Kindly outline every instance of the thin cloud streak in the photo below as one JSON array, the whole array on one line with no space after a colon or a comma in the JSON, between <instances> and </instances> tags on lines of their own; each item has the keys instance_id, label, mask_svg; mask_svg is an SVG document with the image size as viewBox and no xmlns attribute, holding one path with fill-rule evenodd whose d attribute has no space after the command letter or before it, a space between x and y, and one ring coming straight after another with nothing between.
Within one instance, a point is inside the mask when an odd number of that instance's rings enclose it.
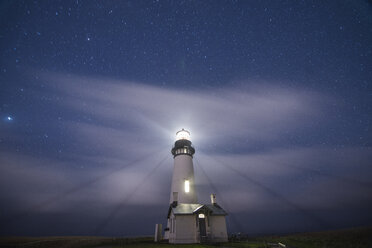
<instances>
[{"instance_id":1,"label":"thin cloud streak","mask_svg":"<svg viewBox=\"0 0 372 248\"><path fill-rule=\"evenodd\" d=\"M133 125L161 138L173 139L174 132L183 126L191 129L194 143L217 142L222 139L232 141L236 139L246 139L252 142L264 140L270 142L279 136L281 132L291 128L295 128L318 116L321 112L321 104L326 101L326 97L321 94L275 88L267 85L253 85L249 88L226 89L187 91L166 89L127 82L104 79L100 80L77 77L62 77L58 75L47 75L44 79L51 90L65 95L62 107L68 107L87 115L93 115L97 121L111 121L116 125Z\"/></svg>"}]
</instances>

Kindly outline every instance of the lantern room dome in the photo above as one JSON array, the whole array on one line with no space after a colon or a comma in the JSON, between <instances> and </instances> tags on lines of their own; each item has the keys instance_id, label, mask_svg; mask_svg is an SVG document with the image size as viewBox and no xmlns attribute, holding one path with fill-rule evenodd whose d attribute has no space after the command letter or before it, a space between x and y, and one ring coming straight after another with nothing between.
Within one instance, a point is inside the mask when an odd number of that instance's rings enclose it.
<instances>
[{"instance_id":1,"label":"lantern room dome","mask_svg":"<svg viewBox=\"0 0 372 248\"><path fill-rule=\"evenodd\" d=\"M182 128L183 129L177 132L176 133L176 140L189 140L190 142L190 132Z\"/></svg>"},{"instance_id":2,"label":"lantern room dome","mask_svg":"<svg viewBox=\"0 0 372 248\"><path fill-rule=\"evenodd\" d=\"M184 129L182 129L176 133L176 140L174 146L171 151L174 156L175 157L179 155L188 155L192 157L195 152L195 150L193 146L192 147L192 143L190 140L190 132Z\"/></svg>"}]
</instances>

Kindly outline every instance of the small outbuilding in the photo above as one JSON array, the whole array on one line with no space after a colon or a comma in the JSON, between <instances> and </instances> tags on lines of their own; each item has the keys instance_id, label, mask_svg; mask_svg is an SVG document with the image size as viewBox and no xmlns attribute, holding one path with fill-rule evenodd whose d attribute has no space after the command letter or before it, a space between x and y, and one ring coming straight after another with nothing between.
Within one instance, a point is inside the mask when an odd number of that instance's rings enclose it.
<instances>
[{"instance_id":1,"label":"small outbuilding","mask_svg":"<svg viewBox=\"0 0 372 248\"><path fill-rule=\"evenodd\" d=\"M196 243L213 242L211 243L220 242L227 242L228 238L226 224L226 217L227 213L216 203L210 204L190 204L173 202L169 208L168 214L169 228L168 233L169 243Z\"/></svg>"}]
</instances>

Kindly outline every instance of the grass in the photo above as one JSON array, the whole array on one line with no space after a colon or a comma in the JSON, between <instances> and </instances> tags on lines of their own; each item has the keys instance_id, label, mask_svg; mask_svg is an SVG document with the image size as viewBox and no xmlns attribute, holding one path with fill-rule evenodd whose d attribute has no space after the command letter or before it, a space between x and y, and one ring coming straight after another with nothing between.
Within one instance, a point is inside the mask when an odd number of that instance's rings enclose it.
<instances>
[{"instance_id":1,"label":"grass","mask_svg":"<svg viewBox=\"0 0 372 248\"><path fill-rule=\"evenodd\" d=\"M6 237L0 238L0 247L14 248L16 247L39 248L116 248L169 248L173 247L182 248L209 248L213 247L230 248L268 248L267 243L276 243L280 242L285 244L289 247L302 248L368 248L372 247L372 227L370 228L362 228L334 231L296 234L295 235L277 236L250 238L246 241L236 241L227 243L211 245L203 244L175 245L164 243L154 243L152 237L124 238L90 237L77 236L71 237Z\"/></svg>"},{"instance_id":2,"label":"grass","mask_svg":"<svg viewBox=\"0 0 372 248\"><path fill-rule=\"evenodd\" d=\"M241 242L210 245L206 244L182 244L176 245L165 243L154 243L152 237L130 238L116 238L94 237L40 237L42 238L34 237L9 237L5 238L0 238L0 247L14 248L17 247L40 248L55 248L59 247L68 248L140 248L169 248L173 247L182 248L209 248L213 247L250 248L261 248L265 247L261 241L257 242Z\"/></svg>"},{"instance_id":3,"label":"grass","mask_svg":"<svg viewBox=\"0 0 372 248\"><path fill-rule=\"evenodd\" d=\"M372 226L367 228L358 228L343 230L331 231L304 233L299 234L282 236L272 237L264 237L265 241L270 242L274 242L276 243L280 242L292 247L301 248L363 248L372 247Z\"/></svg>"}]
</instances>

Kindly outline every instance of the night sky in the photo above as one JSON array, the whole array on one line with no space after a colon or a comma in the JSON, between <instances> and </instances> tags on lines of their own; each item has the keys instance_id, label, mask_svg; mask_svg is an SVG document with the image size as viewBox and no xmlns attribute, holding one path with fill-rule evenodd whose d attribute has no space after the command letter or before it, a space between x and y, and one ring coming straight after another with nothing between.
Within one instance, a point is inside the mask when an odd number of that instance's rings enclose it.
<instances>
[{"instance_id":1,"label":"night sky","mask_svg":"<svg viewBox=\"0 0 372 248\"><path fill-rule=\"evenodd\" d=\"M194 158L195 177L199 202L209 204L209 193L217 193L217 201L228 213L228 232L243 232L249 235L323 230L372 225L372 5L366 1L89 1L1 1L0 9L0 235L94 235L133 236L153 234L155 223L166 223L173 164L171 152L177 130L184 128L189 130L196 152Z\"/></svg>"}]
</instances>

